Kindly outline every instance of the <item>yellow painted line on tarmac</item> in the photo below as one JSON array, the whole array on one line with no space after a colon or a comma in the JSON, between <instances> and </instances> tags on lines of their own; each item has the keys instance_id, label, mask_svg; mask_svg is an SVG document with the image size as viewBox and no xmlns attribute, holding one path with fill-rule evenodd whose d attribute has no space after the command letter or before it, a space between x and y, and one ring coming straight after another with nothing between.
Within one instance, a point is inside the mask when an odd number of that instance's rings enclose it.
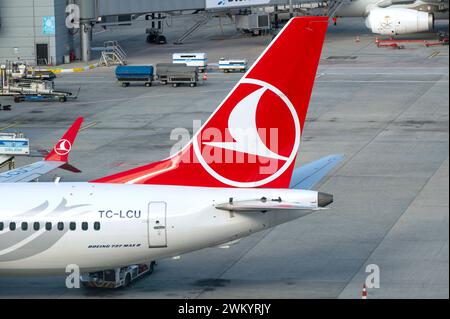
<instances>
[{"instance_id":1,"label":"yellow painted line on tarmac","mask_svg":"<svg viewBox=\"0 0 450 319\"><path fill-rule=\"evenodd\" d=\"M2 131L16 126L20 124L19 122L15 122L13 123L12 123L4 127L0 128L0 131Z\"/></svg>"},{"instance_id":2,"label":"yellow painted line on tarmac","mask_svg":"<svg viewBox=\"0 0 450 319\"><path fill-rule=\"evenodd\" d=\"M69 68L70 69L54 68L43 69L41 70L50 71L56 74L67 73L79 73L94 69L94 68L99 67L99 64L97 63L93 63L95 64L90 64L86 66L81 67Z\"/></svg>"},{"instance_id":3,"label":"yellow painted line on tarmac","mask_svg":"<svg viewBox=\"0 0 450 319\"><path fill-rule=\"evenodd\" d=\"M97 122L91 122L93 123L89 123L84 126L80 128L80 131L82 131L94 126L98 124Z\"/></svg>"},{"instance_id":4,"label":"yellow painted line on tarmac","mask_svg":"<svg viewBox=\"0 0 450 319\"><path fill-rule=\"evenodd\" d=\"M440 53L440 51L435 51L427 57L430 59L439 55Z\"/></svg>"}]
</instances>

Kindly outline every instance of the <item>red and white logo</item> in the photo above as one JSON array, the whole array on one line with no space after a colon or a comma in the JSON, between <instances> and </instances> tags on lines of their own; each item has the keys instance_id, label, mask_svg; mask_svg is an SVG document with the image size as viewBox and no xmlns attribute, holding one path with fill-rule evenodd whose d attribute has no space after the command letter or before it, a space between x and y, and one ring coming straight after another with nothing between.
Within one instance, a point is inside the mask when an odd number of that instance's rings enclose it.
<instances>
[{"instance_id":1,"label":"red and white logo","mask_svg":"<svg viewBox=\"0 0 450 319\"><path fill-rule=\"evenodd\" d=\"M196 157L205 170L215 178L225 184L236 187L257 187L268 183L276 179L284 173L295 160L300 142L301 131L299 117L293 104L279 89L270 84L260 80L245 78L219 108L217 112L194 137L193 146ZM250 181L248 171L252 177ZM245 179L240 178L245 175Z\"/></svg>"},{"instance_id":2,"label":"red and white logo","mask_svg":"<svg viewBox=\"0 0 450 319\"><path fill-rule=\"evenodd\" d=\"M62 139L55 145L54 149L55 153L56 153L61 156L67 155L70 151L72 146L70 142L66 139Z\"/></svg>"}]
</instances>

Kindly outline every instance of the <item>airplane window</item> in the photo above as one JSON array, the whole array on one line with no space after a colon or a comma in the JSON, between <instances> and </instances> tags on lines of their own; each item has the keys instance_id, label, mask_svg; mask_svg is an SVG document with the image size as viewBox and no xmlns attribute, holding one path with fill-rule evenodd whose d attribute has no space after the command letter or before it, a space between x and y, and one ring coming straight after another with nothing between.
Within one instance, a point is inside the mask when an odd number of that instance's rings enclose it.
<instances>
[{"instance_id":1,"label":"airplane window","mask_svg":"<svg viewBox=\"0 0 450 319\"><path fill-rule=\"evenodd\" d=\"M69 227L71 231L77 230L76 229L76 223L74 222L70 222Z\"/></svg>"},{"instance_id":2,"label":"airplane window","mask_svg":"<svg viewBox=\"0 0 450 319\"><path fill-rule=\"evenodd\" d=\"M2 222L0 222L0 231L3 231L4 227L4 223Z\"/></svg>"},{"instance_id":3,"label":"airplane window","mask_svg":"<svg viewBox=\"0 0 450 319\"><path fill-rule=\"evenodd\" d=\"M25 231L28 229L28 223L26 222L22 222L21 224L21 228L24 232Z\"/></svg>"},{"instance_id":4,"label":"airplane window","mask_svg":"<svg viewBox=\"0 0 450 319\"><path fill-rule=\"evenodd\" d=\"M95 222L94 224L94 228L96 231L100 230L100 222Z\"/></svg>"},{"instance_id":5,"label":"airplane window","mask_svg":"<svg viewBox=\"0 0 450 319\"><path fill-rule=\"evenodd\" d=\"M62 222L58 222L57 226L58 230L63 231L64 229L64 223Z\"/></svg>"},{"instance_id":6,"label":"airplane window","mask_svg":"<svg viewBox=\"0 0 450 319\"><path fill-rule=\"evenodd\" d=\"M38 222L34 222L33 227L34 230L37 231L40 229L40 223Z\"/></svg>"},{"instance_id":7,"label":"airplane window","mask_svg":"<svg viewBox=\"0 0 450 319\"><path fill-rule=\"evenodd\" d=\"M83 231L87 231L88 229L88 223L86 222L82 222L82 229Z\"/></svg>"},{"instance_id":8,"label":"airplane window","mask_svg":"<svg viewBox=\"0 0 450 319\"><path fill-rule=\"evenodd\" d=\"M47 231L51 231L52 229L52 223L50 222L46 222L45 227L45 228Z\"/></svg>"},{"instance_id":9,"label":"airplane window","mask_svg":"<svg viewBox=\"0 0 450 319\"><path fill-rule=\"evenodd\" d=\"M13 231L16 229L16 223L15 222L11 222L9 226L9 228L12 232Z\"/></svg>"}]
</instances>

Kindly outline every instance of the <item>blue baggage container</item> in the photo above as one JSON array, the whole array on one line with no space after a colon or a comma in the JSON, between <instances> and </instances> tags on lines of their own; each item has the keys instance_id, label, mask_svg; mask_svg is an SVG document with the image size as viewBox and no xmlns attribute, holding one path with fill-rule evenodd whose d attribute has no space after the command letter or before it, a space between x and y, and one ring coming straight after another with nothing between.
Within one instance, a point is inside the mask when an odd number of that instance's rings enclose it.
<instances>
[{"instance_id":1,"label":"blue baggage container","mask_svg":"<svg viewBox=\"0 0 450 319\"><path fill-rule=\"evenodd\" d=\"M122 86L128 86L132 82L145 82L145 86L150 86L153 79L154 70L153 66L117 66L115 72L116 77L119 82L122 82Z\"/></svg>"}]
</instances>

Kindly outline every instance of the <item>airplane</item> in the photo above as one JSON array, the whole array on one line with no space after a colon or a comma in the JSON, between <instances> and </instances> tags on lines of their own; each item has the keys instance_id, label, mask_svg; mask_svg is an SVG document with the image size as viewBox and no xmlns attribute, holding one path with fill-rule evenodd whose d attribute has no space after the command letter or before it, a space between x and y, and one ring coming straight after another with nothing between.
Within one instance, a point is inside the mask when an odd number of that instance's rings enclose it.
<instances>
[{"instance_id":1,"label":"airplane","mask_svg":"<svg viewBox=\"0 0 450 319\"><path fill-rule=\"evenodd\" d=\"M336 10L333 16L338 17L366 17L366 25L374 34L388 35L392 36L406 34L433 31L436 19L449 19L449 0L336 0L330 1Z\"/></svg>"},{"instance_id":2,"label":"airplane","mask_svg":"<svg viewBox=\"0 0 450 319\"><path fill-rule=\"evenodd\" d=\"M42 176L51 172L58 168L60 168L71 172L78 173L81 171L68 163L69 155L83 120L80 116L72 125L55 145L51 152L47 154L45 159L34 163L1 173L0 174L0 183L6 183L29 182L36 180Z\"/></svg>"},{"instance_id":3,"label":"airplane","mask_svg":"<svg viewBox=\"0 0 450 319\"><path fill-rule=\"evenodd\" d=\"M333 195L311 190L342 159L342 155L333 155L294 169L309 103L328 23L327 17L310 16L291 19L193 137L188 144L167 159L87 182L31 183L0 183L0 275L37 275L64 274L67 265L77 265L81 272L94 272L167 258L209 247L215 247L328 208L333 201Z\"/></svg>"}]
</instances>

